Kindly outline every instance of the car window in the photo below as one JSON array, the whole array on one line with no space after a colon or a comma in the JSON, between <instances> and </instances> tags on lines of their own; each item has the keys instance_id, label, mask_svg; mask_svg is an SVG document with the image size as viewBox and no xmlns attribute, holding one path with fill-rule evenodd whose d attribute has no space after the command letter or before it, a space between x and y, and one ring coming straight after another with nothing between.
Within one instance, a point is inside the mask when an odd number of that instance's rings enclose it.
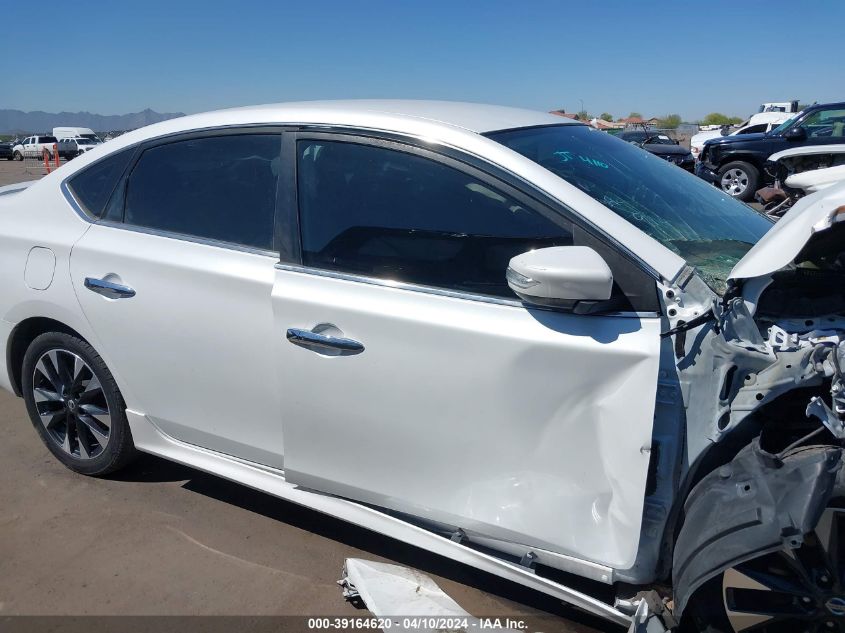
<instances>
[{"instance_id":1,"label":"car window","mask_svg":"<svg viewBox=\"0 0 845 633\"><path fill-rule=\"evenodd\" d=\"M320 140L298 142L298 183L303 263L309 266L454 290L514 298L504 278L510 258L531 249L572 244L572 232L563 218L554 221L474 176L431 159L396 150L346 142Z\"/></svg>"},{"instance_id":2,"label":"car window","mask_svg":"<svg viewBox=\"0 0 845 633\"><path fill-rule=\"evenodd\" d=\"M812 138L825 137L835 137L840 138L845 137L845 109L821 109L810 114L800 125L806 132L808 137Z\"/></svg>"},{"instance_id":3,"label":"car window","mask_svg":"<svg viewBox=\"0 0 845 633\"><path fill-rule=\"evenodd\" d=\"M767 124L758 124L756 125L752 125L738 131L736 135L740 135L765 132L767 128Z\"/></svg>"},{"instance_id":4,"label":"car window","mask_svg":"<svg viewBox=\"0 0 845 633\"><path fill-rule=\"evenodd\" d=\"M71 178L68 182L69 187L86 212L95 217L101 217L108 200L129 162L134 152L134 148L113 154L97 162Z\"/></svg>"},{"instance_id":5,"label":"car window","mask_svg":"<svg viewBox=\"0 0 845 633\"><path fill-rule=\"evenodd\" d=\"M520 153L586 193L635 226L687 260L716 292L724 293L731 269L773 225L771 221L750 207L739 202L703 180L692 176L647 152L642 152L601 132L582 125L563 125L488 133L489 137Z\"/></svg>"},{"instance_id":6,"label":"car window","mask_svg":"<svg viewBox=\"0 0 845 633\"><path fill-rule=\"evenodd\" d=\"M273 249L275 202L280 160L280 134L234 134L224 136L200 138L159 145L143 151L128 180L124 220L128 224L268 250Z\"/></svg>"}]
</instances>

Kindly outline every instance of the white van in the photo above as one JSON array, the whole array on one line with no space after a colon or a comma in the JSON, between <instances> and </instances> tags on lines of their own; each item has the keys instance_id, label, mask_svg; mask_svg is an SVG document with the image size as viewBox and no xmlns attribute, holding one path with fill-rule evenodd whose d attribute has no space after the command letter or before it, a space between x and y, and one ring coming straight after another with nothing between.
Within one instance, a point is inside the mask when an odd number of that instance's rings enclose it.
<instances>
[{"instance_id":1,"label":"white van","mask_svg":"<svg viewBox=\"0 0 845 633\"><path fill-rule=\"evenodd\" d=\"M77 138L83 138L88 139L97 143L101 143L102 141L96 134L94 131L89 128L79 127L55 127L53 130L53 136L60 140L68 138L76 139Z\"/></svg>"}]
</instances>

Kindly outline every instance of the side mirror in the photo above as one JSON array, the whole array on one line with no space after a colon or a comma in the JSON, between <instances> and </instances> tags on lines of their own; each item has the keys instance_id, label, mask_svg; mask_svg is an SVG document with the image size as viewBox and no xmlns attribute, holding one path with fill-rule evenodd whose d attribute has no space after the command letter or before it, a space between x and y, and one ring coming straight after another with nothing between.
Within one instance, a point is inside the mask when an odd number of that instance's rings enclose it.
<instances>
[{"instance_id":1,"label":"side mirror","mask_svg":"<svg viewBox=\"0 0 845 633\"><path fill-rule=\"evenodd\" d=\"M614 278L609 267L602 257L592 248L581 246L565 246L538 249L521 254L511 259L506 274L509 286L519 297L528 303L546 306L570 306L577 312L589 312L589 310L580 310L574 305L578 302L590 303L610 300Z\"/></svg>"},{"instance_id":2,"label":"side mirror","mask_svg":"<svg viewBox=\"0 0 845 633\"><path fill-rule=\"evenodd\" d=\"M794 126L786 131L784 134L784 139L791 141L801 141L806 140L807 136L805 129L799 126Z\"/></svg>"}]
</instances>

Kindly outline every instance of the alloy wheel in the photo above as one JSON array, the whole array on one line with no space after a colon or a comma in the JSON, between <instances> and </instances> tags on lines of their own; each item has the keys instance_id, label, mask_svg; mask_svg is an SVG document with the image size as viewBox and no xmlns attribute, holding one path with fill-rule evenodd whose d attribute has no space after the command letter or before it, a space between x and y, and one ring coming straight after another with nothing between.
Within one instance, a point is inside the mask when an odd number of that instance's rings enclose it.
<instances>
[{"instance_id":1,"label":"alloy wheel","mask_svg":"<svg viewBox=\"0 0 845 633\"><path fill-rule=\"evenodd\" d=\"M827 508L823 514L815 531L807 536L799 549L786 549L756 558L727 570L723 577L723 596L726 615L736 633L845 633L845 523L845 509Z\"/></svg>"},{"instance_id":2,"label":"alloy wheel","mask_svg":"<svg viewBox=\"0 0 845 633\"><path fill-rule=\"evenodd\" d=\"M107 400L100 380L88 364L76 354L62 349L53 349L44 353L35 365L32 384L34 401L38 415L48 437L66 453L77 459L92 459L100 455L108 444L112 425L112 420Z\"/></svg>"},{"instance_id":3,"label":"alloy wheel","mask_svg":"<svg viewBox=\"0 0 845 633\"><path fill-rule=\"evenodd\" d=\"M732 168L725 172L721 178L721 188L727 193L733 196L738 196L743 194L748 187L749 177L747 173L741 169L737 168Z\"/></svg>"}]
</instances>

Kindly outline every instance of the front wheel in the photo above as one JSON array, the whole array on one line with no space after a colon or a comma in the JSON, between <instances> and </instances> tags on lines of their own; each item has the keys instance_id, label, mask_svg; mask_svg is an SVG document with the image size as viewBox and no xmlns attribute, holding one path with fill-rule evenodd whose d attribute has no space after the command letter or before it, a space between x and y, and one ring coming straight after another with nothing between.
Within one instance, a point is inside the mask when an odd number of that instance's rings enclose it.
<instances>
[{"instance_id":1,"label":"front wheel","mask_svg":"<svg viewBox=\"0 0 845 633\"><path fill-rule=\"evenodd\" d=\"M718 184L722 190L737 199L744 201L750 201L758 189L758 185L760 177L757 169L751 164L741 161L735 161L727 164L720 168L718 172Z\"/></svg>"},{"instance_id":2,"label":"front wheel","mask_svg":"<svg viewBox=\"0 0 845 633\"><path fill-rule=\"evenodd\" d=\"M729 569L704 584L692 597L684 617L687 630L709 633L845 633L845 482L841 472L831 500L813 532L806 536L799 549L784 549L757 557Z\"/></svg>"},{"instance_id":3,"label":"front wheel","mask_svg":"<svg viewBox=\"0 0 845 633\"><path fill-rule=\"evenodd\" d=\"M17 161L23 161L23 156L20 151L15 151L13 157L14 160Z\"/></svg>"},{"instance_id":4,"label":"front wheel","mask_svg":"<svg viewBox=\"0 0 845 633\"><path fill-rule=\"evenodd\" d=\"M42 440L55 457L71 470L85 475L100 476L119 470L134 457L135 451L125 411L125 404L112 375L99 355L87 342L66 333L51 332L39 336L32 342L25 355L22 368L22 391L30 418Z\"/></svg>"}]
</instances>

